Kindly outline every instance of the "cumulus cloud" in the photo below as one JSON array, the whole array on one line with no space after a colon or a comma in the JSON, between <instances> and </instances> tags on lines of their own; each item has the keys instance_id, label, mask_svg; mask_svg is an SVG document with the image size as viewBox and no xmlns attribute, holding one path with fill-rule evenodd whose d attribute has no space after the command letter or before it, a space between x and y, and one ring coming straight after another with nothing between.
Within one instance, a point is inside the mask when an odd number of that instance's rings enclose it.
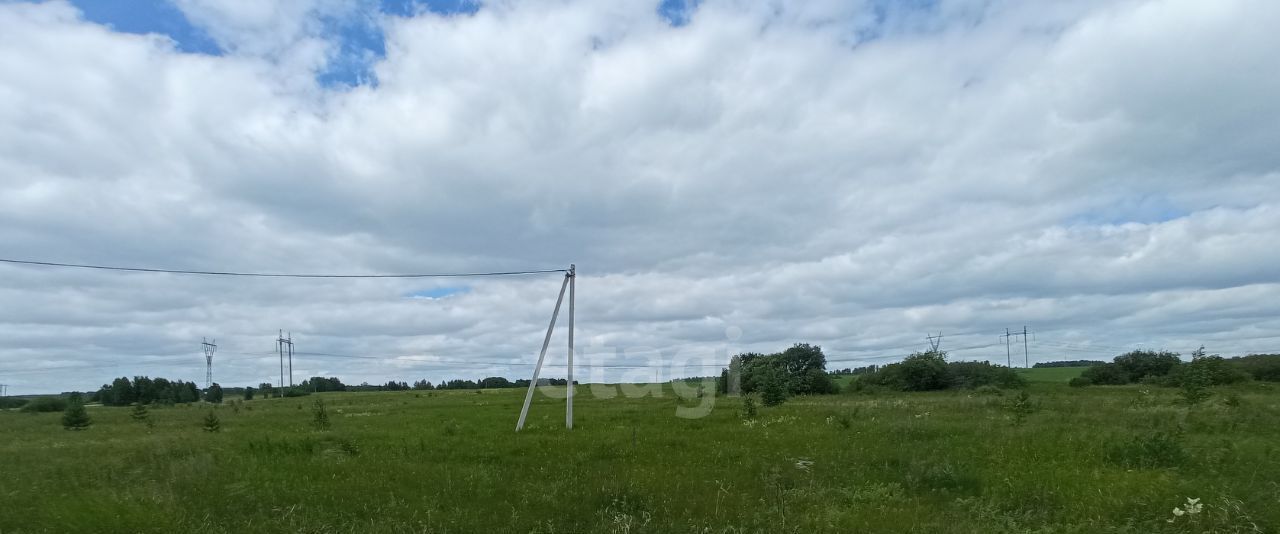
<instances>
[{"instance_id":1,"label":"cumulus cloud","mask_svg":"<svg viewBox=\"0 0 1280 534\"><path fill-rule=\"evenodd\" d=\"M1280 6L1254 1L1139 0L1039 5L1011 2L945 1L917 7L881 2L699 2L670 18L644 2L485 2L474 13L383 15L369 2L181 0L175 3L227 53L185 54L166 36L124 34L88 21L66 2L0 4L0 256L127 265L295 272L442 272L579 266L578 340L593 358L611 357L601 379L618 379L624 366L688 356L717 358L736 350L775 350L799 341L821 343L838 368L888 360L923 346L924 333L944 331L955 357L1004 361L996 335L1027 323L1037 332L1032 359L1104 357L1137 345L1238 353L1276 348L1280 255L1273 247L1280 221L1279 76L1270 67ZM199 337L217 337L227 356L214 372L223 384L257 383L279 372L270 351L276 329L293 330L301 351L375 358L299 357L300 375L338 374L348 381L526 375L560 284L556 276L452 281L280 281L109 274L0 266L0 379L22 390L89 388L123 373L200 378ZM339 87L317 82L350 24L380 31L386 56L369 60L373 82ZM445 299L408 297L448 287Z\"/></svg>"}]
</instances>

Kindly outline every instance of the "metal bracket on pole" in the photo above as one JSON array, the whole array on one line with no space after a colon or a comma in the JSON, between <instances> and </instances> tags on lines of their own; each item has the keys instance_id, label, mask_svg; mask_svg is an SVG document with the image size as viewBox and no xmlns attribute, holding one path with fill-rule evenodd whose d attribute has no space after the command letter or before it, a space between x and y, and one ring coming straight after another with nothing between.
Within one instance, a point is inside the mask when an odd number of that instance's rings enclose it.
<instances>
[{"instance_id":1,"label":"metal bracket on pole","mask_svg":"<svg viewBox=\"0 0 1280 534\"><path fill-rule=\"evenodd\" d=\"M538 361L535 367L533 374L517 424L516 431L520 431L524 426L532 399L533 394L537 384L541 368L543 364L560 308L564 298L565 292L572 278L572 269L565 277L561 287L539 357Z\"/></svg>"}]
</instances>

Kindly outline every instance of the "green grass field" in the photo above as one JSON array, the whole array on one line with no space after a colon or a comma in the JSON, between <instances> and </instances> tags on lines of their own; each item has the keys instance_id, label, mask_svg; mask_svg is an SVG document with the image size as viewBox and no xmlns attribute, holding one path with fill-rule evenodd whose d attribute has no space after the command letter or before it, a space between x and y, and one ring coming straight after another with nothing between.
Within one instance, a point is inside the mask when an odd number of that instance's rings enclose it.
<instances>
[{"instance_id":1,"label":"green grass field","mask_svg":"<svg viewBox=\"0 0 1280 534\"><path fill-rule=\"evenodd\" d=\"M1089 367L1050 367L1043 368L1016 369L1019 375L1031 382L1042 382L1067 383L1073 378L1080 376Z\"/></svg>"},{"instance_id":2,"label":"green grass field","mask_svg":"<svg viewBox=\"0 0 1280 534\"><path fill-rule=\"evenodd\" d=\"M1195 408L1179 406L1175 390L1128 387L1078 389L1036 382L1024 410L1015 408L1016 393L985 397L966 392L857 394L792 399L781 407L763 408L753 422L740 419L738 397L719 398L709 416L697 419L677 418L675 396L598 399L580 385L575 431L563 429L563 401L538 396L525 433L512 432L523 391L338 393L301 398L258 400L216 408L223 430L207 433L200 424L210 407L152 408L153 428L131 420L129 408L89 407L94 427L78 432L61 429L59 415L0 412L0 533L61 532L633 532L1273 532L1280 518L1280 391L1256 383L1222 391ZM325 432L312 427L312 402L324 398L333 427ZM1200 499L1201 511L1169 521L1188 498Z\"/></svg>"}]
</instances>

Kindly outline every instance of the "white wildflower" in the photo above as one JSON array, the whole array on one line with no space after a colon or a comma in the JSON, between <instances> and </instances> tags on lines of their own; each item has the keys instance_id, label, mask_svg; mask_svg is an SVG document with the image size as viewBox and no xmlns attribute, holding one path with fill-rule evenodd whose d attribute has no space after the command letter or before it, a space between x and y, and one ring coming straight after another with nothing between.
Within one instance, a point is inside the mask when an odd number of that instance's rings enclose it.
<instances>
[{"instance_id":1,"label":"white wildflower","mask_svg":"<svg viewBox=\"0 0 1280 534\"><path fill-rule=\"evenodd\" d=\"M1193 516L1202 512L1203 505L1199 503L1200 498L1187 498L1186 503L1181 507L1176 507L1171 511L1174 517L1166 520L1166 522L1171 523L1184 516Z\"/></svg>"},{"instance_id":2,"label":"white wildflower","mask_svg":"<svg viewBox=\"0 0 1280 534\"><path fill-rule=\"evenodd\" d=\"M1199 503L1200 499L1199 498L1191 499L1193 498L1188 498L1184 508L1187 514L1193 515L1201 513L1203 505Z\"/></svg>"}]
</instances>

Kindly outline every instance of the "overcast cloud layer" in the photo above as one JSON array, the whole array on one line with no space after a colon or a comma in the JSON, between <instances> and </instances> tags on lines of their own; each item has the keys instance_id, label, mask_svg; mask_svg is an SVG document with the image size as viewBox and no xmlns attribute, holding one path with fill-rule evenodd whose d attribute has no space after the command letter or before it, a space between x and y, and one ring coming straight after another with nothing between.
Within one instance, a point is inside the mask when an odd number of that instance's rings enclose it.
<instances>
[{"instance_id":1,"label":"overcast cloud layer","mask_svg":"<svg viewBox=\"0 0 1280 534\"><path fill-rule=\"evenodd\" d=\"M484 2L470 12L444 14L424 8L384 13L376 2L175 0L174 6L217 45L218 54L188 53L171 35L127 33L90 21L68 2L0 3L0 257L147 267L292 272L399 273L579 267L577 321L581 358L610 366L578 374L608 381L711 373L730 353L810 342L822 345L835 368L885 362L925 347L924 335L941 331L954 358L1005 360L1004 328L1032 328L1031 361L1109 357L1137 346L1237 354L1280 349L1280 125L1280 3L1261 0L826 2L708 0L679 10L649 2L561 1ZM292 330L299 351L326 353L295 357L295 376L338 375L348 382L528 376L559 288L559 275L488 279L326 281L204 278L0 266L0 380L14 393L91 389L115 376L141 374L203 381L202 335L219 340L214 380L229 386L278 380L274 333ZM379 34L380 54L351 53L351 27ZM354 83L334 83L325 75L340 63L361 65ZM564 364L563 336L556 336L551 363ZM705 367L644 367L684 359Z\"/></svg>"}]
</instances>

